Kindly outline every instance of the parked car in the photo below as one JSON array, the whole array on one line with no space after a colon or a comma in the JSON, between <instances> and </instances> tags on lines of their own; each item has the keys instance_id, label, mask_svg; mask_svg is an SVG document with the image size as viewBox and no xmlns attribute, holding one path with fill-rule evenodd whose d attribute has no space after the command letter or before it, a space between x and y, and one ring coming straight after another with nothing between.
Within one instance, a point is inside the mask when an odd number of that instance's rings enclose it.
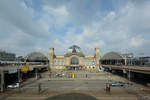
<instances>
[{"instance_id":1,"label":"parked car","mask_svg":"<svg viewBox=\"0 0 150 100\"><path fill-rule=\"evenodd\" d=\"M112 81L111 86L124 86L125 83L121 82L113 82Z\"/></svg>"},{"instance_id":2,"label":"parked car","mask_svg":"<svg viewBox=\"0 0 150 100\"><path fill-rule=\"evenodd\" d=\"M6 86L8 87L6 88L19 88L20 84L19 86L19 83L15 83L11 85Z\"/></svg>"}]
</instances>

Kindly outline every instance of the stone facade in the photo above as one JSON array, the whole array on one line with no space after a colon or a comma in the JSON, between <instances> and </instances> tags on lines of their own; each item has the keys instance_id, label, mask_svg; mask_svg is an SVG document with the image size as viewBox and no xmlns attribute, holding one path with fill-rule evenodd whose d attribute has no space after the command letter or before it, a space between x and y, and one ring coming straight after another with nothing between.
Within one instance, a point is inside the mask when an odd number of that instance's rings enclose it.
<instances>
[{"instance_id":1,"label":"stone facade","mask_svg":"<svg viewBox=\"0 0 150 100\"><path fill-rule=\"evenodd\" d=\"M68 50L68 51L65 55L59 56L61 55L55 55L54 50L54 48L50 48L49 58L50 60L50 69L66 69L70 70L69 69L73 70L88 69L94 69L99 68L100 54L99 48L95 48L95 55L87 55L87 56L82 53L80 49L81 48L75 45L71 46Z\"/></svg>"}]
</instances>

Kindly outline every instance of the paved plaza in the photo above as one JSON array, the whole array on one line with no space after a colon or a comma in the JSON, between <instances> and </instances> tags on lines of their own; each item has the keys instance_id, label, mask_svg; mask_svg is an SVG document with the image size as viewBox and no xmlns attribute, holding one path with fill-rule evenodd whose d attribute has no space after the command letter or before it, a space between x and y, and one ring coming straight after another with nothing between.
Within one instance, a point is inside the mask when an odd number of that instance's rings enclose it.
<instances>
[{"instance_id":1,"label":"paved plaza","mask_svg":"<svg viewBox=\"0 0 150 100\"><path fill-rule=\"evenodd\" d=\"M7 91L2 96L4 99L1 100L21 100L17 98L22 98L22 100L68 100L114 100L114 98L117 100L140 100L140 95L145 97L149 95L148 92L147 92L143 90L145 87L139 84L132 83L134 84L129 86L129 85L126 84L124 87L111 87L111 89L110 93L106 93L105 89L106 85L106 83L117 81L121 81L127 83L129 81L122 77L105 72L99 71L75 71L71 71L71 72L75 73L76 77L74 78L68 78L64 76L65 77L55 77L49 78L48 74L50 73L46 72L41 74L42 78L41 78L38 80L34 79L36 78L31 78L26 81L22 83L22 87L19 89L15 89ZM39 82L41 86L41 90L40 93L38 92L39 88L38 89L39 84ZM65 74L69 72L70 74L70 71L65 71L67 72L64 71ZM149 99L144 99L147 100Z\"/></svg>"}]
</instances>

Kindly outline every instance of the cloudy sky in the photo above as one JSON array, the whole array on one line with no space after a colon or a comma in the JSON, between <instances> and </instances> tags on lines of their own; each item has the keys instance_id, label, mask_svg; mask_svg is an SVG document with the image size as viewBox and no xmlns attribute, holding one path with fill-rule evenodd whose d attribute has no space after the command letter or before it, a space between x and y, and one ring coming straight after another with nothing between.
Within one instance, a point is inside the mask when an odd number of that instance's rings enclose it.
<instances>
[{"instance_id":1,"label":"cloudy sky","mask_svg":"<svg viewBox=\"0 0 150 100\"><path fill-rule=\"evenodd\" d=\"M150 55L150 0L0 0L0 49L15 53L18 55L25 55L31 52L35 51L39 51L48 52L50 47L54 47L57 54L64 54L69 46L75 44L81 47L83 52L86 54L94 54L94 47L99 47L102 53L109 51L116 51L124 53L132 52L136 54L143 53L146 55Z\"/></svg>"}]
</instances>

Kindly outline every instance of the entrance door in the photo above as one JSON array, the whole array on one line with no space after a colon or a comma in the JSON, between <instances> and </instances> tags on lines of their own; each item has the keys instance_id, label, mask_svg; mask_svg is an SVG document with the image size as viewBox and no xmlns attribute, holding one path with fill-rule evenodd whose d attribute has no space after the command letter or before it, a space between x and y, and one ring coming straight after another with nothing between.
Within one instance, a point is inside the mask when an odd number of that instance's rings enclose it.
<instances>
[{"instance_id":1,"label":"entrance door","mask_svg":"<svg viewBox=\"0 0 150 100\"><path fill-rule=\"evenodd\" d=\"M71 66L70 65L69 70L78 70L79 68L79 66Z\"/></svg>"},{"instance_id":2,"label":"entrance door","mask_svg":"<svg viewBox=\"0 0 150 100\"><path fill-rule=\"evenodd\" d=\"M77 57L72 57L70 61L71 70L78 70L79 65L79 61Z\"/></svg>"}]
</instances>

